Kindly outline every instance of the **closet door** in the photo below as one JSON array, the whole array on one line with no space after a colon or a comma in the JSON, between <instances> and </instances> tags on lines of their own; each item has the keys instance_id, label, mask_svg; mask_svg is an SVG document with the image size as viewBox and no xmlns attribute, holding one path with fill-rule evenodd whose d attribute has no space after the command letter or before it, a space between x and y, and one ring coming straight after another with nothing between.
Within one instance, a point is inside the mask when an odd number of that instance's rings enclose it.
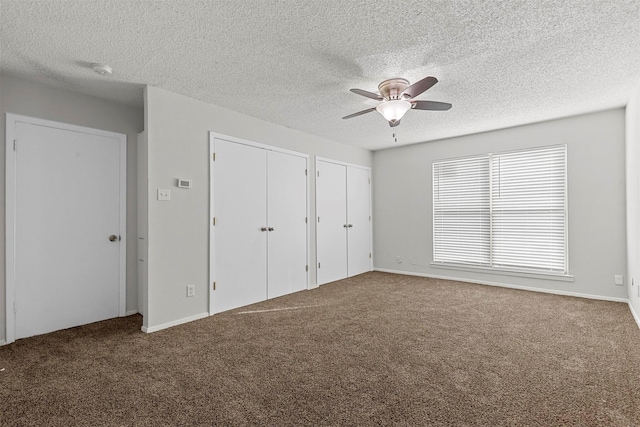
<instances>
[{"instance_id":1,"label":"closet door","mask_svg":"<svg viewBox=\"0 0 640 427\"><path fill-rule=\"evenodd\" d=\"M316 191L316 202L317 268L317 284L323 284L347 277L347 221L346 214L347 210L346 166L318 160L317 164Z\"/></svg>"},{"instance_id":2,"label":"closet door","mask_svg":"<svg viewBox=\"0 0 640 427\"><path fill-rule=\"evenodd\" d=\"M307 162L306 158L279 152L269 151L268 158L268 299L306 289L307 281L307 227L306 223L307 209L307 183L306 174Z\"/></svg>"},{"instance_id":3,"label":"closet door","mask_svg":"<svg viewBox=\"0 0 640 427\"><path fill-rule=\"evenodd\" d=\"M213 312L216 313L265 300L267 296L267 279L266 275L267 263L267 186L265 178L267 174L267 152L263 149L216 139L215 144L214 190L213 194L216 223L214 229L214 275L216 283L216 289L213 295Z\"/></svg>"},{"instance_id":4,"label":"closet door","mask_svg":"<svg viewBox=\"0 0 640 427\"><path fill-rule=\"evenodd\" d=\"M371 271L371 251L370 193L370 181L369 170L349 166L347 169L347 188L348 256L348 267L347 269L349 277L366 272Z\"/></svg>"}]
</instances>

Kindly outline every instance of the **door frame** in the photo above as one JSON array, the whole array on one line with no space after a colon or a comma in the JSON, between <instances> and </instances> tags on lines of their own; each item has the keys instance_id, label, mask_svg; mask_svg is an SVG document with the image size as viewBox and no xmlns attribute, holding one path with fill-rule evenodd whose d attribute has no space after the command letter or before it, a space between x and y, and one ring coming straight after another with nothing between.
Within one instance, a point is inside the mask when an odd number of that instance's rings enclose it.
<instances>
[{"instance_id":1,"label":"door frame","mask_svg":"<svg viewBox=\"0 0 640 427\"><path fill-rule=\"evenodd\" d=\"M370 271L373 271L373 211L372 206L373 202L372 197L372 188L373 184L372 180L371 167L360 165L350 163L332 159L318 156L315 156L315 167L316 175L318 172L318 162L322 162L331 163L347 167L351 167L366 170L369 175L370 184L369 189L369 210L371 218L369 222L369 237L371 258L369 264ZM318 277L318 263L317 256L318 252L317 247L318 242L317 229L316 225L316 258L315 262L316 278ZM317 208L318 204L317 197L317 179L316 182L315 187L316 202L315 200L316 212L314 219L317 224ZM318 178L317 174L315 178Z\"/></svg>"},{"instance_id":2,"label":"door frame","mask_svg":"<svg viewBox=\"0 0 640 427\"><path fill-rule=\"evenodd\" d=\"M6 169L5 190L5 263L6 267L5 276L5 315L6 343L15 342L15 314L14 309L16 289L15 276L16 265L15 252L16 237L15 233L16 209L16 155L14 143L17 137L16 132L16 123L22 123L117 139L120 145L120 172L119 176L120 210L119 219L120 223L119 268L119 316L126 316L126 248L127 244L126 233L126 164L127 136L123 134L26 116L9 113L6 113L5 145L6 150L5 165Z\"/></svg>"},{"instance_id":3,"label":"door frame","mask_svg":"<svg viewBox=\"0 0 640 427\"><path fill-rule=\"evenodd\" d=\"M213 157L215 152L215 140L217 139L276 152L288 154L304 158L306 162L306 207L307 213L306 234L306 260L307 266L309 265L310 247L310 206L309 155L304 153L252 141L220 133L209 131L209 160L210 168L209 172L210 178L209 185L210 185L209 237L209 282L208 286L209 294L209 316L214 315L214 295L213 284L215 280L215 237L213 221L215 216L214 195L214 174L215 162ZM309 290L309 269L307 269L306 276L306 289Z\"/></svg>"}]
</instances>

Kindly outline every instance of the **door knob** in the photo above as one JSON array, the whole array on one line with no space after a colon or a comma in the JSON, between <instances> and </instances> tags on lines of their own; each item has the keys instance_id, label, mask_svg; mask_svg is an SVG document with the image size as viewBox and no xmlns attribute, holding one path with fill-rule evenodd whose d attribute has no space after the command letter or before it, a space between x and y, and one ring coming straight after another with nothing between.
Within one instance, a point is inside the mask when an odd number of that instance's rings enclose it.
<instances>
[{"instance_id":1,"label":"door knob","mask_svg":"<svg viewBox=\"0 0 640 427\"><path fill-rule=\"evenodd\" d=\"M269 227L268 230L268 231L272 232L270 231L274 231L274 228L273 227Z\"/></svg>"},{"instance_id":2,"label":"door knob","mask_svg":"<svg viewBox=\"0 0 640 427\"><path fill-rule=\"evenodd\" d=\"M261 227L260 231L261 230L263 232L267 231L267 228L265 227Z\"/></svg>"},{"instance_id":3,"label":"door knob","mask_svg":"<svg viewBox=\"0 0 640 427\"><path fill-rule=\"evenodd\" d=\"M343 227L346 228L349 226L346 224L344 224Z\"/></svg>"},{"instance_id":4,"label":"door knob","mask_svg":"<svg viewBox=\"0 0 640 427\"><path fill-rule=\"evenodd\" d=\"M118 236L114 235L110 235L108 239L110 240L108 241L114 242L118 240Z\"/></svg>"},{"instance_id":5,"label":"door knob","mask_svg":"<svg viewBox=\"0 0 640 427\"><path fill-rule=\"evenodd\" d=\"M348 224L348 228L352 228L354 226L352 224Z\"/></svg>"}]
</instances>

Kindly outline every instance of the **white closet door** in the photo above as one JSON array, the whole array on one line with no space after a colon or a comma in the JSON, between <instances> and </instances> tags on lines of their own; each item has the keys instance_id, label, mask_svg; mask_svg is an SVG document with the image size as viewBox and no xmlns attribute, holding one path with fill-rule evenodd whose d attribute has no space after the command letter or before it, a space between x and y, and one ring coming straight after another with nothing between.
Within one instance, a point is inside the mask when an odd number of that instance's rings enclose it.
<instances>
[{"instance_id":1,"label":"white closet door","mask_svg":"<svg viewBox=\"0 0 640 427\"><path fill-rule=\"evenodd\" d=\"M348 230L348 277L367 272L371 270L371 262L370 253L371 249L370 208L370 195L369 170L352 167L347 167L347 208Z\"/></svg>"},{"instance_id":2,"label":"white closet door","mask_svg":"<svg viewBox=\"0 0 640 427\"><path fill-rule=\"evenodd\" d=\"M268 274L268 298L272 298L306 289L307 285L307 242L306 223L307 209L306 158L284 153L269 151L268 156Z\"/></svg>"},{"instance_id":3,"label":"white closet door","mask_svg":"<svg viewBox=\"0 0 640 427\"><path fill-rule=\"evenodd\" d=\"M317 169L320 175L316 177L317 247L317 284L323 284L347 277L347 260L346 181L346 166L323 161L317 161Z\"/></svg>"},{"instance_id":4,"label":"white closet door","mask_svg":"<svg viewBox=\"0 0 640 427\"><path fill-rule=\"evenodd\" d=\"M214 236L214 255L213 276L216 282L216 289L213 296L213 311L216 313L265 300L267 296L266 270L267 266L267 230L266 205L267 201L266 168L266 150L217 139L215 143L216 160L214 167L214 212L216 224L213 230Z\"/></svg>"},{"instance_id":5,"label":"white closet door","mask_svg":"<svg viewBox=\"0 0 640 427\"><path fill-rule=\"evenodd\" d=\"M16 293L15 338L23 338L119 316L120 284L120 255L124 242L117 238L120 232L120 188L120 139L82 132L27 123L18 123L16 156L15 261Z\"/></svg>"}]
</instances>

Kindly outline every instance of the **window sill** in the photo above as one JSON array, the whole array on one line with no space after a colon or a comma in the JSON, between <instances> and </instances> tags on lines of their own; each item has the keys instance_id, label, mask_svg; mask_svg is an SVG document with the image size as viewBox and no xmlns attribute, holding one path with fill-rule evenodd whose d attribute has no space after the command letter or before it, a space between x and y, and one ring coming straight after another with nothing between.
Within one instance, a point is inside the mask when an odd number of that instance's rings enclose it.
<instances>
[{"instance_id":1,"label":"window sill","mask_svg":"<svg viewBox=\"0 0 640 427\"><path fill-rule=\"evenodd\" d=\"M431 267L437 269L441 269L461 271L475 272L500 275L521 277L568 282L574 282L574 276L566 274L554 273L532 272L504 269L477 267L472 267L452 264L430 263Z\"/></svg>"}]
</instances>

